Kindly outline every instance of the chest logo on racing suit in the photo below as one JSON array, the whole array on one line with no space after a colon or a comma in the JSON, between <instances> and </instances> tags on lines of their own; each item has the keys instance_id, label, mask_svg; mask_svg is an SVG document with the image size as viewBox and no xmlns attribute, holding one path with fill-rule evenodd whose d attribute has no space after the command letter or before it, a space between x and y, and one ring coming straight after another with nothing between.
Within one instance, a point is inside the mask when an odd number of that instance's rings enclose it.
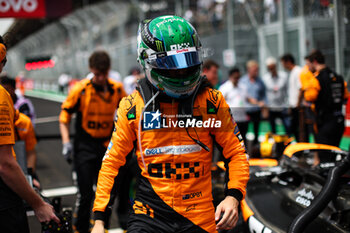
<instances>
[{"instance_id":1,"label":"chest logo on racing suit","mask_svg":"<svg viewBox=\"0 0 350 233\"><path fill-rule=\"evenodd\" d=\"M148 156L166 154L171 154L176 155L187 154L201 151L202 148L198 145L196 144L194 145L180 145L176 146L176 145L162 147L152 148L147 148L145 151L145 155Z\"/></svg>"},{"instance_id":2,"label":"chest logo on racing suit","mask_svg":"<svg viewBox=\"0 0 350 233\"><path fill-rule=\"evenodd\" d=\"M200 172L198 168L199 168L201 163L197 162L191 163L187 162L185 163L178 163L174 164L168 163L150 163L148 166L148 172L151 177L164 178L172 178L174 175L177 180L182 179L197 178L200 176Z\"/></svg>"},{"instance_id":3,"label":"chest logo on racing suit","mask_svg":"<svg viewBox=\"0 0 350 233\"><path fill-rule=\"evenodd\" d=\"M202 128L220 128L222 123L221 120L217 120L214 116L205 120L201 119L203 118L193 117L191 118L186 115L177 114L175 115L162 115L158 110L155 112L144 112L143 116L142 131L157 129L166 128L187 128L191 127ZM212 112L217 112L217 109L213 109Z\"/></svg>"},{"instance_id":4,"label":"chest logo on racing suit","mask_svg":"<svg viewBox=\"0 0 350 233\"><path fill-rule=\"evenodd\" d=\"M144 116L143 127L144 130L159 129L161 128L161 114L158 109L156 112L144 112Z\"/></svg>"}]
</instances>

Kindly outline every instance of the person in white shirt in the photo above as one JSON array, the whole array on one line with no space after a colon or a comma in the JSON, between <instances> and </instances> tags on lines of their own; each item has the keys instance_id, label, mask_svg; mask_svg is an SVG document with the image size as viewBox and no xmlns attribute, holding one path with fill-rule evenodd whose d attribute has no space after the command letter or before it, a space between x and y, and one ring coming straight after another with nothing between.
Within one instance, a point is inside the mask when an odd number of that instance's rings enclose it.
<instances>
[{"instance_id":1,"label":"person in white shirt","mask_svg":"<svg viewBox=\"0 0 350 233\"><path fill-rule=\"evenodd\" d=\"M276 134L276 122L275 122L277 118L281 119L284 126L286 132L289 134L289 124L287 112L288 101L287 88L288 83L287 74L282 71L277 71L276 59L272 57L266 58L266 64L268 71L263 77L263 81L265 85L266 89L267 101L267 105L269 109L269 120L271 127L271 131Z\"/></svg>"},{"instance_id":2,"label":"person in white shirt","mask_svg":"<svg viewBox=\"0 0 350 233\"><path fill-rule=\"evenodd\" d=\"M136 88L137 84L137 81L142 78L143 78L143 74L142 76L140 69L137 67L132 67L129 73L130 75L124 78L123 82L124 88L126 92L128 95L132 93Z\"/></svg>"},{"instance_id":3,"label":"person in white shirt","mask_svg":"<svg viewBox=\"0 0 350 233\"><path fill-rule=\"evenodd\" d=\"M64 73L63 73L59 76L58 80L59 90L61 93L65 93L67 91L69 83L71 80L72 79L68 72Z\"/></svg>"},{"instance_id":4,"label":"person in white shirt","mask_svg":"<svg viewBox=\"0 0 350 233\"><path fill-rule=\"evenodd\" d=\"M244 141L246 146L246 135L248 128L248 117L246 113L247 101L247 92L245 86L238 84L241 76L239 68L232 68L229 72L229 79L220 86L219 90L223 95L230 108Z\"/></svg>"},{"instance_id":5,"label":"person in white shirt","mask_svg":"<svg viewBox=\"0 0 350 233\"><path fill-rule=\"evenodd\" d=\"M289 74L288 87L288 102L290 111L289 111L291 119L291 123L290 127L291 129L291 133L293 133L297 141L299 141L299 109L301 101L302 96L301 89L301 83L300 76L302 69L300 66L295 65L295 61L293 56L290 54L285 54L280 59L282 64L284 68L290 72Z\"/></svg>"},{"instance_id":6,"label":"person in white shirt","mask_svg":"<svg viewBox=\"0 0 350 233\"><path fill-rule=\"evenodd\" d=\"M119 72L114 70L110 70L108 74L108 77L118 82L122 82L122 80L121 76ZM92 79L94 76L95 75L91 72L87 74L86 79Z\"/></svg>"}]
</instances>

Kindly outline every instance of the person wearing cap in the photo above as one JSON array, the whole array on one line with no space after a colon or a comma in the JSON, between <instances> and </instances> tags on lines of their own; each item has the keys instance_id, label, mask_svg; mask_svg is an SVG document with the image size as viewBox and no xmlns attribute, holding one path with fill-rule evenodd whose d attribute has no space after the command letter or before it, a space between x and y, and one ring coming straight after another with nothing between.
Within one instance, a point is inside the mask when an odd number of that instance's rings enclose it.
<instances>
[{"instance_id":1,"label":"person wearing cap","mask_svg":"<svg viewBox=\"0 0 350 233\"><path fill-rule=\"evenodd\" d=\"M267 105L269 109L269 120L272 132L276 134L276 120L277 118L281 119L286 132L289 133L289 125L287 111L287 103L288 99L287 84L288 82L287 75L285 72L277 70L277 63L276 58L270 57L266 59L266 66L268 71L263 77L263 81L265 85L266 89L267 101Z\"/></svg>"},{"instance_id":2,"label":"person wearing cap","mask_svg":"<svg viewBox=\"0 0 350 233\"><path fill-rule=\"evenodd\" d=\"M15 112L12 100L8 92L0 85L0 111L1 115L0 120L0 226L1 232L12 233L29 233L29 228L25 209L23 203L24 199L33 209L35 214L40 222L48 222L52 220L58 223L61 222L54 213L53 207L42 199L41 198L28 183L19 165L16 161L16 156L13 150L13 146L15 143L15 128L14 123L18 116ZM1 73L6 63L6 46L1 36L0 37L0 73Z\"/></svg>"}]
</instances>

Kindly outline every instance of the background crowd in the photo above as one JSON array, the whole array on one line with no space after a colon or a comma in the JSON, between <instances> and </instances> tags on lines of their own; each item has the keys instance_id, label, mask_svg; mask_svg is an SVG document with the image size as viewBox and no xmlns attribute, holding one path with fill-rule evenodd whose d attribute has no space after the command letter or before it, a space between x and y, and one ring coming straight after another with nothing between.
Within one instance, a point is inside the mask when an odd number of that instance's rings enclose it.
<instances>
[{"instance_id":1,"label":"background crowd","mask_svg":"<svg viewBox=\"0 0 350 233\"><path fill-rule=\"evenodd\" d=\"M342 108L348 97L348 92L343 78L329 69L325 62L325 58L321 51L315 50L305 57L305 64L303 68L296 64L293 55L289 54L285 54L277 59L273 57L268 57L265 62L267 72L263 74L259 74L259 66L258 62L253 60L247 61L245 74L240 71L237 67L231 69L228 74L228 80L221 84L218 83L218 75L219 65L211 60L207 60L203 66L203 75L206 75L212 86L217 87L223 94L229 105L245 141L248 128L248 122L252 123L254 135L253 144L259 143L259 128L261 120L268 120L270 127L270 131L275 134L278 133L284 133L300 142L307 142L311 139L319 143L327 144L338 146L344 131L344 114ZM282 131L277 131L276 122L284 126ZM337 79L336 84L331 84L329 77L333 80ZM326 78L322 77L326 71ZM330 128L324 131L325 126ZM338 122L332 125L333 121Z\"/></svg>"}]
</instances>

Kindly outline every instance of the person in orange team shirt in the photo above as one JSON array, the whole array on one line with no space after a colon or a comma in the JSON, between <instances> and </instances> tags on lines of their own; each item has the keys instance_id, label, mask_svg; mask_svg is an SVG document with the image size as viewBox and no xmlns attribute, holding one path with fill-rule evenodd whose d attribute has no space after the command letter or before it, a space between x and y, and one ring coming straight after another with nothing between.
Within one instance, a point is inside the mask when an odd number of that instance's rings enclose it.
<instances>
[{"instance_id":1,"label":"person in orange team shirt","mask_svg":"<svg viewBox=\"0 0 350 233\"><path fill-rule=\"evenodd\" d=\"M24 141L25 145L26 156L27 162L27 166L29 173L33 178L33 185L40 189L40 185L38 181L38 178L36 174L36 163L37 157L35 147L37 143L36 136L34 130L34 126L30 117L25 114L29 112L22 113L19 108L19 113L18 118L15 122L16 141ZM6 76L1 78L0 83L7 91L10 95L14 103L17 98L15 92L15 80Z\"/></svg>"},{"instance_id":2,"label":"person in orange team shirt","mask_svg":"<svg viewBox=\"0 0 350 233\"><path fill-rule=\"evenodd\" d=\"M93 186L97 179L98 173L100 169L101 163L114 127L113 123L115 112L119 105L120 101L126 94L121 83L113 80L108 77L111 64L109 55L104 51L96 51L89 57L89 66L90 70L94 75L92 79L84 79L77 83L70 92L62 105L62 109L59 117L61 134L63 146L62 154L69 163L73 160L75 170L77 174L78 187L80 194L79 205L77 209L77 217L74 222L74 226L79 233L84 233L89 232L90 224L90 212L92 203L94 196ZM75 133L74 144L70 143L69 132L69 126L73 112L78 114L75 124Z\"/></svg>"},{"instance_id":3,"label":"person in orange team shirt","mask_svg":"<svg viewBox=\"0 0 350 233\"><path fill-rule=\"evenodd\" d=\"M310 79L304 92L304 97L306 101L314 102L315 108L317 132L316 130L315 139L317 143L333 145L334 146L339 146L344 130L344 116L342 112L342 108L345 100L348 98L349 94L343 77L337 74L328 67L325 63L325 57L320 50L313 50L308 57L309 62L308 66L311 72L316 73L315 78Z\"/></svg>"},{"instance_id":4,"label":"person in orange team shirt","mask_svg":"<svg viewBox=\"0 0 350 233\"><path fill-rule=\"evenodd\" d=\"M40 222L48 222L53 220L59 223L59 220L55 214L52 206L45 202L40 197L29 184L26 179L22 170L16 161L14 152L13 151L13 146L15 143L15 128L14 123L16 118L12 100L7 91L0 85L0 191L0 226L1 232L14 233L28 233L29 230L26 213L23 204L23 199L33 208L37 217ZM6 63L6 46L1 36L0 37L0 73L1 73Z\"/></svg>"}]
</instances>

